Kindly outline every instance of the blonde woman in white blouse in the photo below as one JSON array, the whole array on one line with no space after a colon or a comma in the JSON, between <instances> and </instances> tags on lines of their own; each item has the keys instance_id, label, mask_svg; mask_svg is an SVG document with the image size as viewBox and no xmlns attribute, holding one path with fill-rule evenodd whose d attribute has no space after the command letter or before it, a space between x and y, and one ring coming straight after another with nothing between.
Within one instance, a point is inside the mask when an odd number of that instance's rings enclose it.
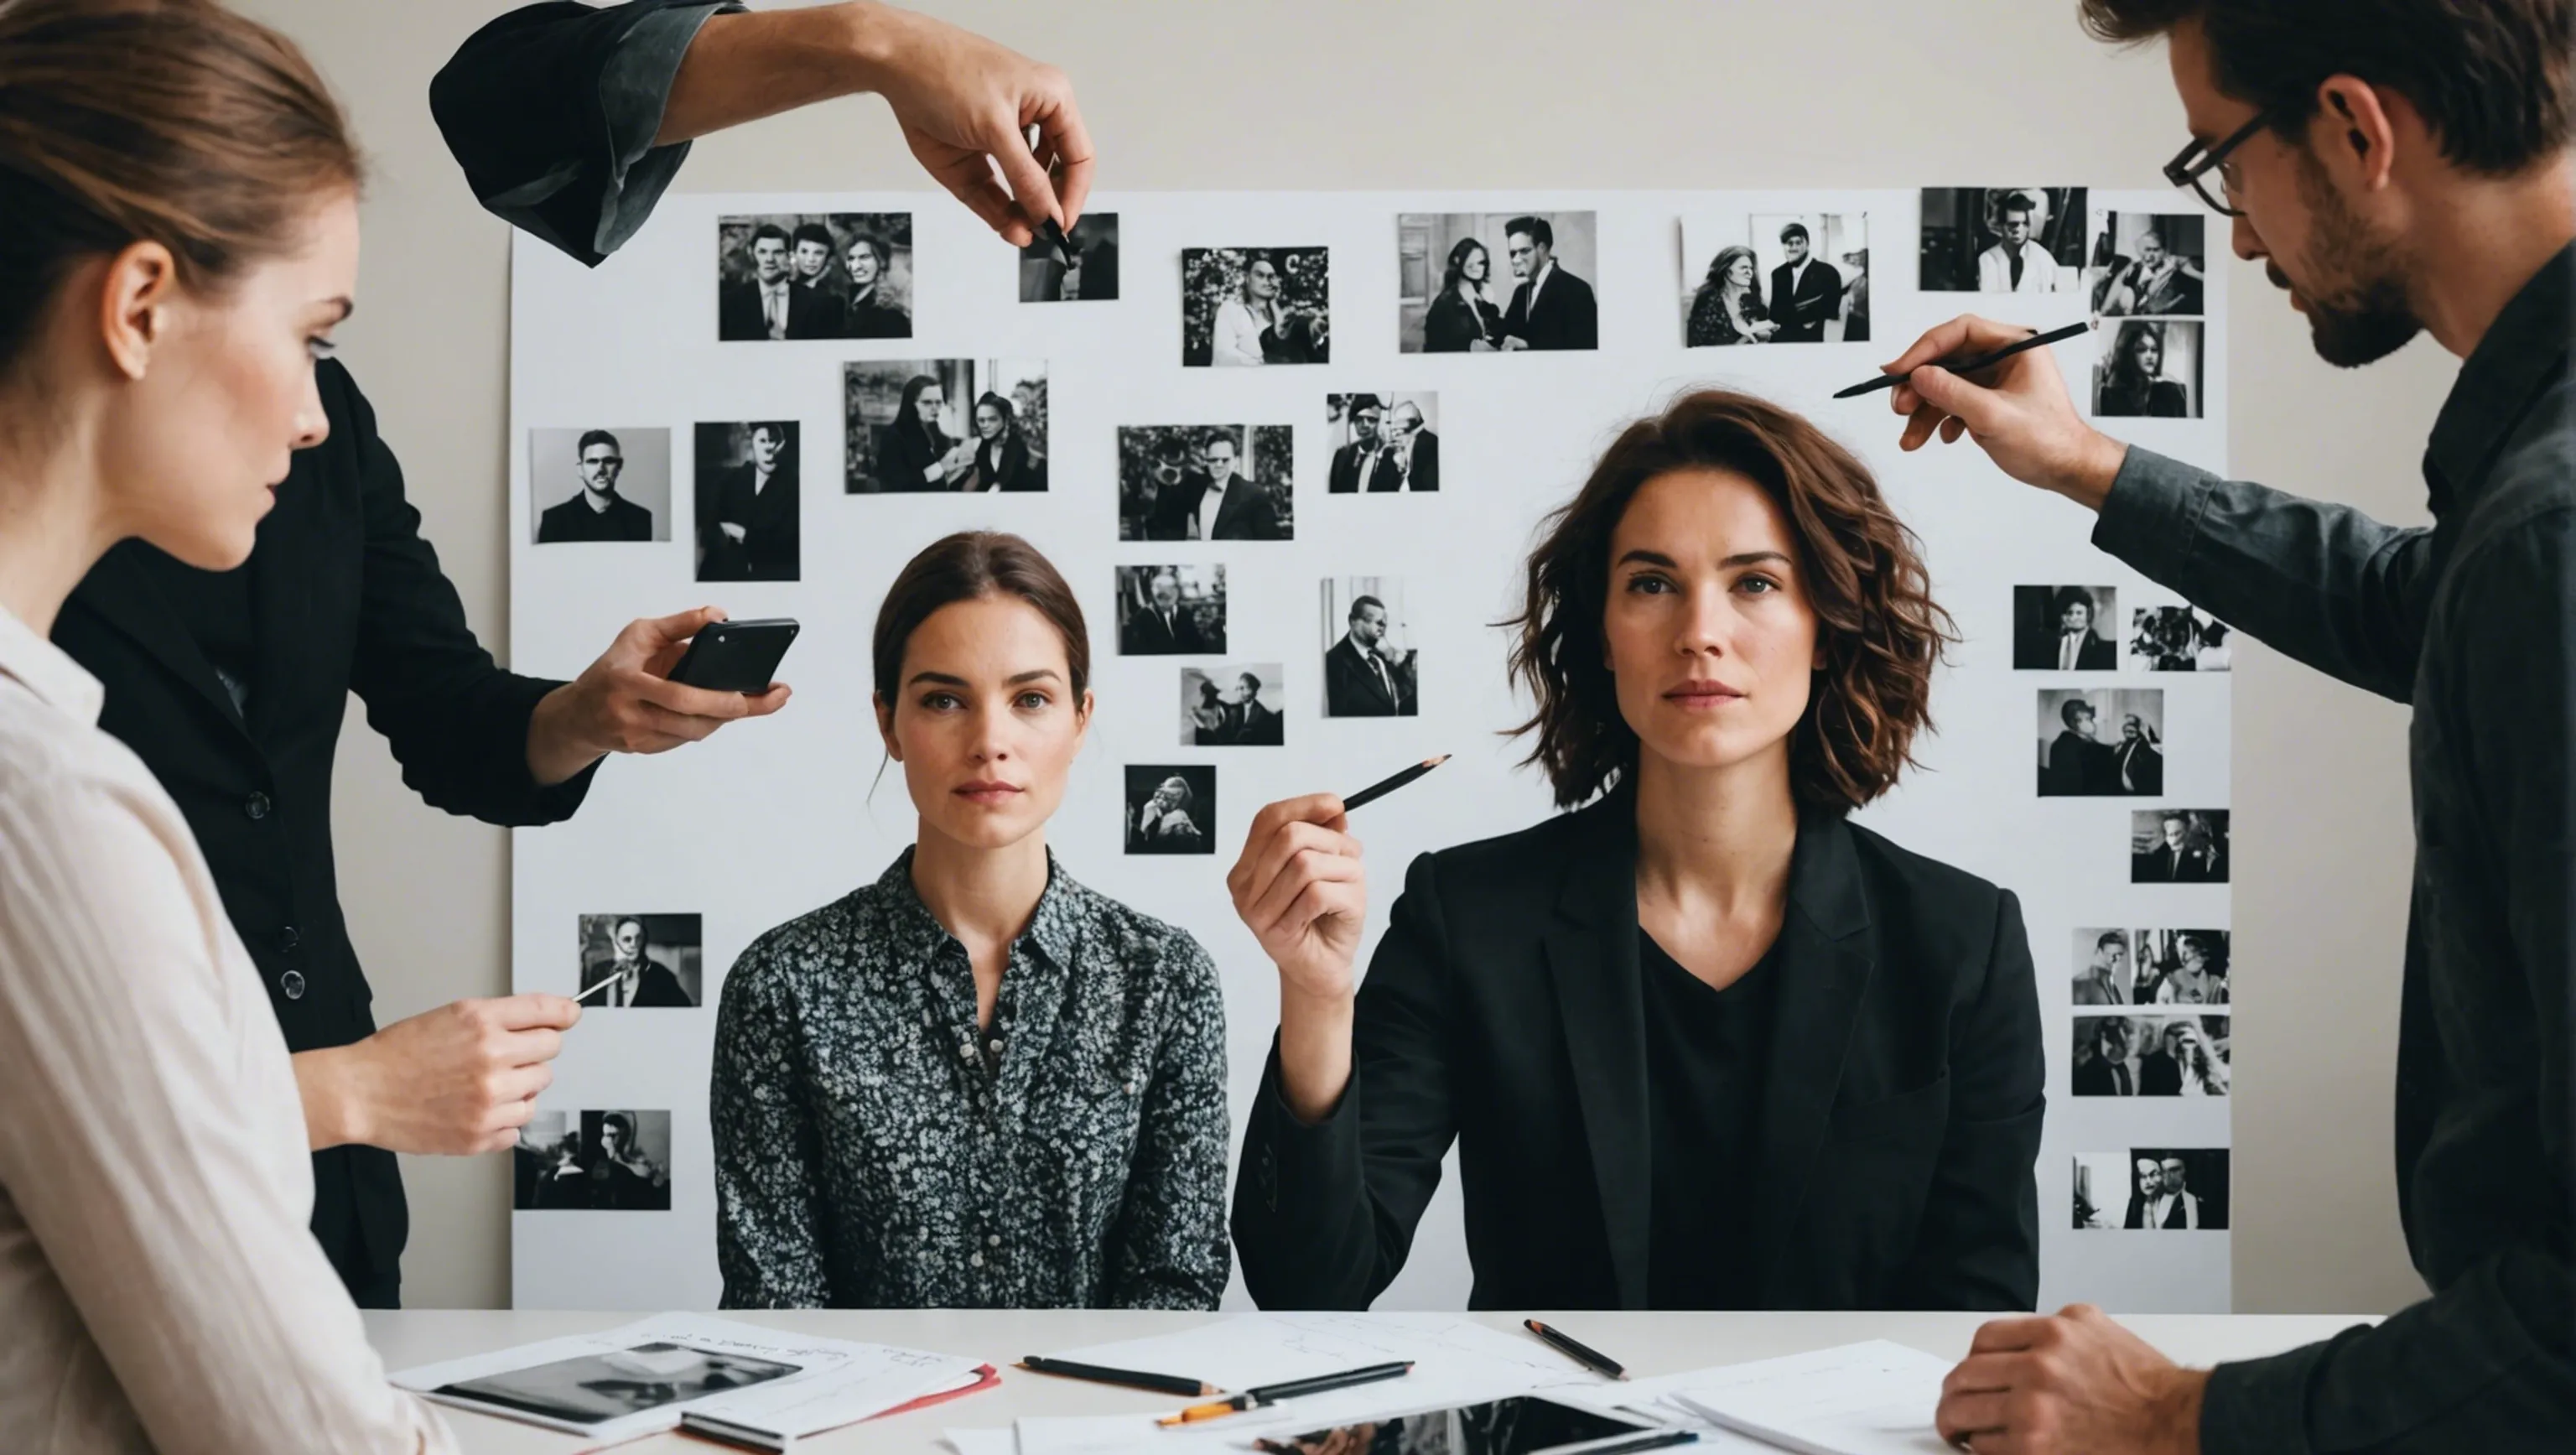
<instances>
[{"instance_id":1,"label":"blonde woman in white blouse","mask_svg":"<svg viewBox=\"0 0 2576 1455\"><path fill-rule=\"evenodd\" d=\"M452 1448L445 1426L419 1398L390 1387L349 1296L306 1227L313 1195L304 1112L282 1034L180 812L134 754L96 727L101 685L46 639L63 600L109 546L135 536L200 569L243 563L293 452L326 431L312 363L352 304L358 249L358 159L338 108L291 44L211 3L20 0L0 7L0 438L0 1423L0 1447L72 1455L123 1450L409 1452Z\"/></svg>"}]
</instances>

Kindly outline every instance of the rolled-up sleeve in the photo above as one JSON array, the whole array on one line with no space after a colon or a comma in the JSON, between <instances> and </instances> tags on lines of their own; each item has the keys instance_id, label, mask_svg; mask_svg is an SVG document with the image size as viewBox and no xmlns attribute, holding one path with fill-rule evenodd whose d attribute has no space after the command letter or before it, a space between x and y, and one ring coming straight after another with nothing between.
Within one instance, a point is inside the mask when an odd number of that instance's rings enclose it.
<instances>
[{"instance_id":1,"label":"rolled-up sleeve","mask_svg":"<svg viewBox=\"0 0 2576 1455\"><path fill-rule=\"evenodd\" d=\"M678 69L699 29L712 14L744 10L735 0L638 0L603 8L556 0L510 11L473 34L431 82L432 114L480 202L494 214L593 267L634 236L688 156L688 143L653 146Z\"/></svg>"}]
</instances>

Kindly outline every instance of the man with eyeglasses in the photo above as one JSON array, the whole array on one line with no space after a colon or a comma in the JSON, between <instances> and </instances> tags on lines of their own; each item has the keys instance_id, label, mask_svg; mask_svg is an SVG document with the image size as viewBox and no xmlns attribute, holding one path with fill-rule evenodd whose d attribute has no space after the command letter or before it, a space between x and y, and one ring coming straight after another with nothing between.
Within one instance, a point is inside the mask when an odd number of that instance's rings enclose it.
<instances>
[{"instance_id":1,"label":"man with eyeglasses","mask_svg":"<svg viewBox=\"0 0 2576 1455\"><path fill-rule=\"evenodd\" d=\"M616 436L604 430L592 430L581 435L576 452L581 488L573 497L545 510L540 517L537 539L539 544L580 542L649 542L655 538L652 510L622 497L617 491L625 462Z\"/></svg>"},{"instance_id":2,"label":"man with eyeglasses","mask_svg":"<svg viewBox=\"0 0 2576 1455\"><path fill-rule=\"evenodd\" d=\"M2099 434L2077 415L2048 351L2023 353L1975 383L1935 365L2023 336L2003 325L1965 317L1929 332L1892 365L1905 449L1969 434L2006 473L2099 511L2094 543L2223 620L2320 670L2413 707L2411 764L2417 849L2396 1083L2398 1190L2412 1257L2433 1295L2375 1326L2272 1358L2183 1371L2091 1308L1987 1325L1948 1382L1937 1418L1942 1435L1978 1452L2564 1452L2576 1427L2576 1280L2570 1266L2576 1135L2570 1103L2571 911L2576 899L2576 394L2567 363L2576 286L2576 105L2568 43L2575 0L2083 0L2085 23L2109 41L2163 37L2195 141L2167 172L2235 221L2234 249L2290 292L2328 363L2364 365L2425 332L2464 361L2423 458L2434 527L2394 530L2350 510L2216 477Z\"/></svg>"}]
</instances>

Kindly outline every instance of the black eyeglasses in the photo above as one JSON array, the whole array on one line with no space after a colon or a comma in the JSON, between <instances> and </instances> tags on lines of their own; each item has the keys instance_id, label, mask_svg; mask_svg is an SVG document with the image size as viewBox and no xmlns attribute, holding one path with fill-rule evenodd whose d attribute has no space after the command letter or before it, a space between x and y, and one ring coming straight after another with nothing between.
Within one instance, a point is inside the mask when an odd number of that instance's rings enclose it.
<instances>
[{"instance_id":1,"label":"black eyeglasses","mask_svg":"<svg viewBox=\"0 0 2576 1455\"><path fill-rule=\"evenodd\" d=\"M2239 181L2229 157L2258 131L2273 122L2274 113L2266 109L2212 148L2194 139L2163 167L2163 174L2174 187L2190 187L2208 207L2225 217L2242 217L2242 210L2232 205L2232 194ZM2209 183L2213 173L2216 179L2215 191Z\"/></svg>"}]
</instances>

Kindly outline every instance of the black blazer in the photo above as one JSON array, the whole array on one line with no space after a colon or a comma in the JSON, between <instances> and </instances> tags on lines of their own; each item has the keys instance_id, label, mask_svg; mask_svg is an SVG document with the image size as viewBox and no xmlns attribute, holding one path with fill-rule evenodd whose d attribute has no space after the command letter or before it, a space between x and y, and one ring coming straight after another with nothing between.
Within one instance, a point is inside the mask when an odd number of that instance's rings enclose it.
<instances>
[{"instance_id":1,"label":"black blazer","mask_svg":"<svg viewBox=\"0 0 2576 1455\"><path fill-rule=\"evenodd\" d=\"M792 581L799 579L801 536L798 469L793 459L781 459L767 488L755 490L757 469L748 462L722 469L701 486L701 539L706 551L698 573L701 581L743 580ZM720 528L724 521L744 526L745 538L737 543Z\"/></svg>"},{"instance_id":2,"label":"black blazer","mask_svg":"<svg viewBox=\"0 0 2576 1455\"><path fill-rule=\"evenodd\" d=\"M330 434L322 444L295 454L246 567L253 606L256 657L247 718L236 708L160 582L190 570L138 540L113 548L66 601L52 639L106 686L100 725L135 750L179 805L203 851L224 904L264 982L291 1052L345 1045L373 1032L372 1000L337 903L330 815L333 760L352 691L401 766L405 783L434 807L501 825L534 826L568 818L583 800L594 769L550 790L535 785L526 766L526 733L536 702L561 683L505 672L477 642L405 495L401 471L347 369L328 360L315 367ZM408 1217L393 1154L347 1145L315 1154L314 1234L361 1302L389 1304L397 1292Z\"/></svg>"},{"instance_id":3,"label":"black blazer","mask_svg":"<svg viewBox=\"0 0 2576 1455\"><path fill-rule=\"evenodd\" d=\"M1006 492L1044 491L1047 487L1043 461L1032 456L1023 435L1014 427L1004 436L997 459L992 445L978 441L975 455L973 489Z\"/></svg>"},{"instance_id":4,"label":"black blazer","mask_svg":"<svg viewBox=\"0 0 2576 1455\"><path fill-rule=\"evenodd\" d=\"M1207 651L1196 621L1186 607L1175 605L1169 627L1151 606L1137 608L1123 625L1120 651L1124 655L1157 655L1194 654Z\"/></svg>"},{"instance_id":5,"label":"black blazer","mask_svg":"<svg viewBox=\"0 0 2576 1455\"><path fill-rule=\"evenodd\" d=\"M1238 474L1230 478L1228 493L1220 506L1208 538L1219 540L1278 540L1290 538L1283 528L1276 502L1269 488ZM1191 540L1191 525L1207 490L1214 487L1212 479L1195 471L1159 493L1147 526L1148 540Z\"/></svg>"},{"instance_id":6,"label":"black blazer","mask_svg":"<svg viewBox=\"0 0 2576 1455\"><path fill-rule=\"evenodd\" d=\"M1592 287L1558 265L1546 276L1534 312L1529 304L1531 285L1525 282L1517 286L1500 327L1503 335L1520 337L1534 350L1596 349L1597 345L1597 306Z\"/></svg>"},{"instance_id":7,"label":"black blazer","mask_svg":"<svg viewBox=\"0 0 2576 1455\"><path fill-rule=\"evenodd\" d=\"M616 542L648 542L653 539L654 523L651 509L612 494L606 512L593 511L580 493L541 512L537 540L541 543Z\"/></svg>"},{"instance_id":8,"label":"black blazer","mask_svg":"<svg viewBox=\"0 0 2576 1455\"><path fill-rule=\"evenodd\" d=\"M1770 281L1770 314L1780 327L1772 342L1823 342L1825 324L1840 306L1841 276L1837 267L1811 257L1803 277L1792 286L1793 270L1785 263L1774 268Z\"/></svg>"},{"instance_id":9,"label":"black blazer","mask_svg":"<svg viewBox=\"0 0 2576 1455\"><path fill-rule=\"evenodd\" d=\"M789 306L785 337L790 340L835 338L844 336L841 304L831 294L790 282L788 289ZM724 282L719 291L719 339L728 341L769 340L768 322L755 281Z\"/></svg>"},{"instance_id":10,"label":"black blazer","mask_svg":"<svg viewBox=\"0 0 2576 1455\"><path fill-rule=\"evenodd\" d=\"M1390 666L1383 681L1368 661L1367 656L1347 633L1326 653L1327 714L1338 717L1413 715L1415 699L1409 672Z\"/></svg>"},{"instance_id":11,"label":"black blazer","mask_svg":"<svg viewBox=\"0 0 2576 1455\"><path fill-rule=\"evenodd\" d=\"M872 290L866 298L853 297L838 306L838 325L832 336L850 339L902 339L911 337L911 320L906 309L883 300L880 290ZM791 307L790 337L804 337L797 333Z\"/></svg>"},{"instance_id":12,"label":"black blazer","mask_svg":"<svg viewBox=\"0 0 2576 1455\"><path fill-rule=\"evenodd\" d=\"M2134 796L2159 796L2163 793L2162 754L2155 748L2141 740L2132 745L2125 742L2112 749L2112 783L2116 791ZM2132 787L2119 788L2119 780L2123 770L2122 758L2128 758L2125 770Z\"/></svg>"},{"instance_id":13,"label":"black blazer","mask_svg":"<svg viewBox=\"0 0 2576 1455\"><path fill-rule=\"evenodd\" d=\"M1248 1290L1263 1308L1364 1308L1397 1275L1452 1140L1459 1148L1475 1308L1648 1308L1651 1182L1632 793L1621 789L1594 806L1512 835L1417 857L1358 994L1352 1084L1330 1118L1308 1127L1281 1100L1275 1049L1250 1116L1233 1205L1233 1232ZM2014 895L1827 815L1802 818L1783 927L1754 1196L1763 1207L1761 1307L1785 1309L2029 1309L2038 1289L2037 1159L2043 1111L2044 1055L2030 949Z\"/></svg>"},{"instance_id":14,"label":"black blazer","mask_svg":"<svg viewBox=\"0 0 2576 1455\"><path fill-rule=\"evenodd\" d=\"M675 973L665 966L648 958L639 972L636 994L630 1008L688 1008L696 1006L679 982ZM611 984L601 984L580 999L580 1004L591 1007L607 1007L610 1003ZM613 962L600 962L584 967L585 983L602 978L614 968Z\"/></svg>"},{"instance_id":15,"label":"black blazer","mask_svg":"<svg viewBox=\"0 0 2576 1455\"><path fill-rule=\"evenodd\" d=\"M1436 492L1439 488L1439 437L1435 432L1424 430L1417 433L1413 441L1410 472L1402 478L1406 488L1413 491Z\"/></svg>"},{"instance_id":16,"label":"black blazer","mask_svg":"<svg viewBox=\"0 0 2576 1455\"><path fill-rule=\"evenodd\" d=\"M1489 301L1479 298L1472 306L1452 288L1443 291L1427 308L1424 325L1423 352L1468 352L1472 343L1480 340L1499 348L1501 333L1501 311Z\"/></svg>"},{"instance_id":17,"label":"black blazer","mask_svg":"<svg viewBox=\"0 0 2576 1455\"><path fill-rule=\"evenodd\" d=\"M1363 458L1373 457L1375 461L1369 483L1371 493L1399 488L1401 481L1398 465L1385 452L1384 442L1380 441L1366 446L1356 440L1339 448L1333 455L1328 474L1328 493L1358 493Z\"/></svg>"}]
</instances>

